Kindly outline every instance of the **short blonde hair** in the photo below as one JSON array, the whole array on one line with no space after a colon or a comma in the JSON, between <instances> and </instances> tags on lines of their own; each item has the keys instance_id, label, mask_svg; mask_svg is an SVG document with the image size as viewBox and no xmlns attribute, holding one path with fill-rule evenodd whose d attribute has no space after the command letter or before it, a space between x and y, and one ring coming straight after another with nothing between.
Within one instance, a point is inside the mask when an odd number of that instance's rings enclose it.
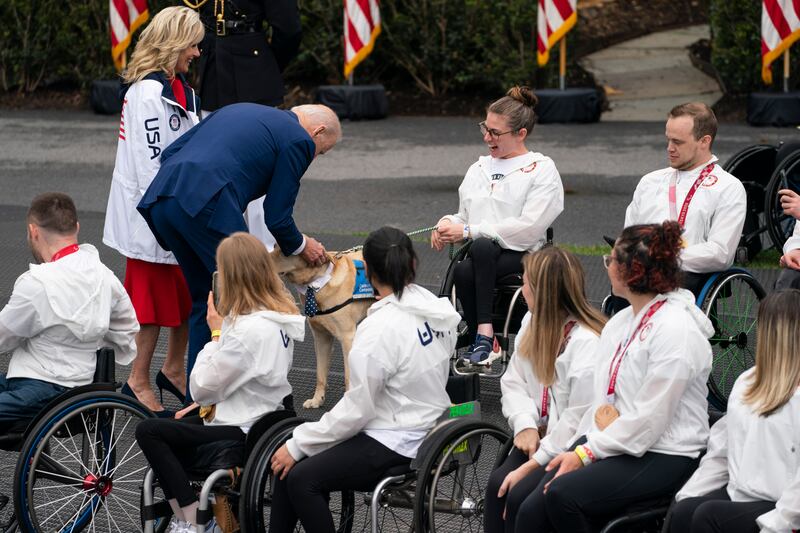
<instances>
[{"instance_id":1,"label":"short blonde hair","mask_svg":"<svg viewBox=\"0 0 800 533\"><path fill-rule=\"evenodd\" d=\"M142 32L137 43L127 68L122 74L123 80L127 83L136 83L152 72L164 72L168 78L173 78L175 74L175 69L180 53L192 46L200 43L204 35L204 29L198 13L187 7L167 7L159 12Z\"/></svg>"},{"instance_id":2,"label":"short blonde hair","mask_svg":"<svg viewBox=\"0 0 800 533\"><path fill-rule=\"evenodd\" d=\"M585 293L585 275L581 263L575 255L559 247L546 247L538 251L525 255L523 261L524 275L533 293L533 302L527 302L531 315L531 320L527 329L520 332L521 338L518 352L513 355L529 360L533 368L536 378L545 386L551 386L555 380L555 364L563 338L563 325L566 318L570 316L577 320L581 326L585 327L599 335L607 319L588 303Z\"/></svg>"},{"instance_id":3,"label":"short blonde hair","mask_svg":"<svg viewBox=\"0 0 800 533\"><path fill-rule=\"evenodd\" d=\"M763 300L759 306L758 317L755 372L743 396L743 402L750 405L754 412L762 416L767 416L778 410L792 398L800 384L800 320L800 291L795 289L773 292Z\"/></svg>"},{"instance_id":4,"label":"short blonde hair","mask_svg":"<svg viewBox=\"0 0 800 533\"><path fill-rule=\"evenodd\" d=\"M288 314L300 314L292 297L279 277L270 254L259 240L246 232L237 232L222 240L217 249L216 258L219 275L218 281L219 301L217 310L220 315L233 317L250 313L260 310L270 310Z\"/></svg>"}]
</instances>

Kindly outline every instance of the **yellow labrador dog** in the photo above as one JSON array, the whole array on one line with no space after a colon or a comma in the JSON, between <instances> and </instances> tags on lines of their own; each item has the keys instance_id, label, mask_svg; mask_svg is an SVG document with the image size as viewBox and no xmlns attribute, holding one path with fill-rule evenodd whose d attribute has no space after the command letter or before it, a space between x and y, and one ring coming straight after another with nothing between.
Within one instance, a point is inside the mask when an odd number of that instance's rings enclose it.
<instances>
[{"instance_id":1,"label":"yellow labrador dog","mask_svg":"<svg viewBox=\"0 0 800 533\"><path fill-rule=\"evenodd\" d=\"M316 357L316 385L314 396L303 403L303 408L320 408L324 402L334 338L338 340L342 348L345 373L345 389L349 382L348 356L358 324L366 315L368 309L375 301L362 273L358 273L357 262L363 263L362 251L328 253L329 262L322 266L310 266L299 256L284 256L276 246L272 253L272 257L278 271L290 283L296 285L301 292L301 302L313 334ZM309 302L308 290L311 285L315 302Z\"/></svg>"}]
</instances>

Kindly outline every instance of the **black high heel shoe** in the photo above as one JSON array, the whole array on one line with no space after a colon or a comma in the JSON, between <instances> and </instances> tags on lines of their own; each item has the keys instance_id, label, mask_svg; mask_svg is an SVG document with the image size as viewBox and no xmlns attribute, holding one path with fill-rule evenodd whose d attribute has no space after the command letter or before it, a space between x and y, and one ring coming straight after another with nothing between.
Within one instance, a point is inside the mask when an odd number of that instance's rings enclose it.
<instances>
[{"instance_id":1,"label":"black high heel shoe","mask_svg":"<svg viewBox=\"0 0 800 533\"><path fill-rule=\"evenodd\" d=\"M120 390L121 393L135 399L141 403L141 402L127 382L125 382ZM161 411L152 411L155 416L159 418L174 418L176 412L169 410L165 409Z\"/></svg>"},{"instance_id":2,"label":"black high heel shoe","mask_svg":"<svg viewBox=\"0 0 800 533\"><path fill-rule=\"evenodd\" d=\"M177 398L181 404L185 403L185 396L160 370L156 376L155 383L158 388L162 404L163 404L163 392L165 389Z\"/></svg>"}]
</instances>

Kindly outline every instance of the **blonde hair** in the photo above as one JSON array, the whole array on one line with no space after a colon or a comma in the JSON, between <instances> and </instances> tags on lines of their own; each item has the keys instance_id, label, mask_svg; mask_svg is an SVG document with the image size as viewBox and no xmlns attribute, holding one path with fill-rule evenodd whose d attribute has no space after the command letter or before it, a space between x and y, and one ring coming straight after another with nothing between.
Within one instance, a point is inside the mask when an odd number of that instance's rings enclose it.
<instances>
[{"instance_id":1,"label":"blonde hair","mask_svg":"<svg viewBox=\"0 0 800 533\"><path fill-rule=\"evenodd\" d=\"M758 415L767 416L778 410L791 399L800 384L800 323L797 319L800 314L800 291L793 289L771 293L759 305L755 371L743 397L743 402L750 405Z\"/></svg>"},{"instance_id":2,"label":"blonde hair","mask_svg":"<svg viewBox=\"0 0 800 533\"><path fill-rule=\"evenodd\" d=\"M575 255L557 247L547 247L527 255L523 258L524 274L533 294L533 302L527 302L531 313L531 320L528 327L521 335L519 351L515 355L523 357L530 361L537 379L545 386L552 385L555 380L555 361L558 356L563 338L563 326L567 316L572 316L582 327L586 327L599 335L606 321L605 317L588 303L584 290L585 274L580 262Z\"/></svg>"},{"instance_id":3,"label":"blonde hair","mask_svg":"<svg viewBox=\"0 0 800 533\"><path fill-rule=\"evenodd\" d=\"M270 254L259 240L246 232L237 232L222 240L217 249L216 258L218 270L218 279L219 303L216 311L222 316L238 316L261 310L270 310L290 314L300 314L292 297L280 279Z\"/></svg>"},{"instance_id":4,"label":"blonde hair","mask_svg":"<svg viewBox=\"0 0 800 533\"><path fill-rule=\"evenodd\" d=\"M141 80L146 76L154 72L164 72L169 79L175 77L175 69L180 53L201 41L204 35L204 29L198 13L187 7L167 7L160 11L142 32L137 43L127 68L121 76L126 83L133 83Z\"/></svg>"}]
</instances>

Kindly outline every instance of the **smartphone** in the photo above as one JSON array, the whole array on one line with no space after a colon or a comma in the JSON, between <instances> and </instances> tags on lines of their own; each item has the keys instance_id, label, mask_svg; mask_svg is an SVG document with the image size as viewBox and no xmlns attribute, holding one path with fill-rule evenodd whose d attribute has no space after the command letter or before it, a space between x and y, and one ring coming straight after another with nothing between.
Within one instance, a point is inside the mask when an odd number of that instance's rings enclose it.
<instances>
[{"instance_id":1,"label":"smartphone","mask_svg":"<svg viewBox=\"0 0 800 533\"><path fill-rule=\"evenodd\" d=\"M214 271L212 275L212 290L214 307L217 308L219 305L218 277L218 271Z\"/></svg>"}]
</instances>

